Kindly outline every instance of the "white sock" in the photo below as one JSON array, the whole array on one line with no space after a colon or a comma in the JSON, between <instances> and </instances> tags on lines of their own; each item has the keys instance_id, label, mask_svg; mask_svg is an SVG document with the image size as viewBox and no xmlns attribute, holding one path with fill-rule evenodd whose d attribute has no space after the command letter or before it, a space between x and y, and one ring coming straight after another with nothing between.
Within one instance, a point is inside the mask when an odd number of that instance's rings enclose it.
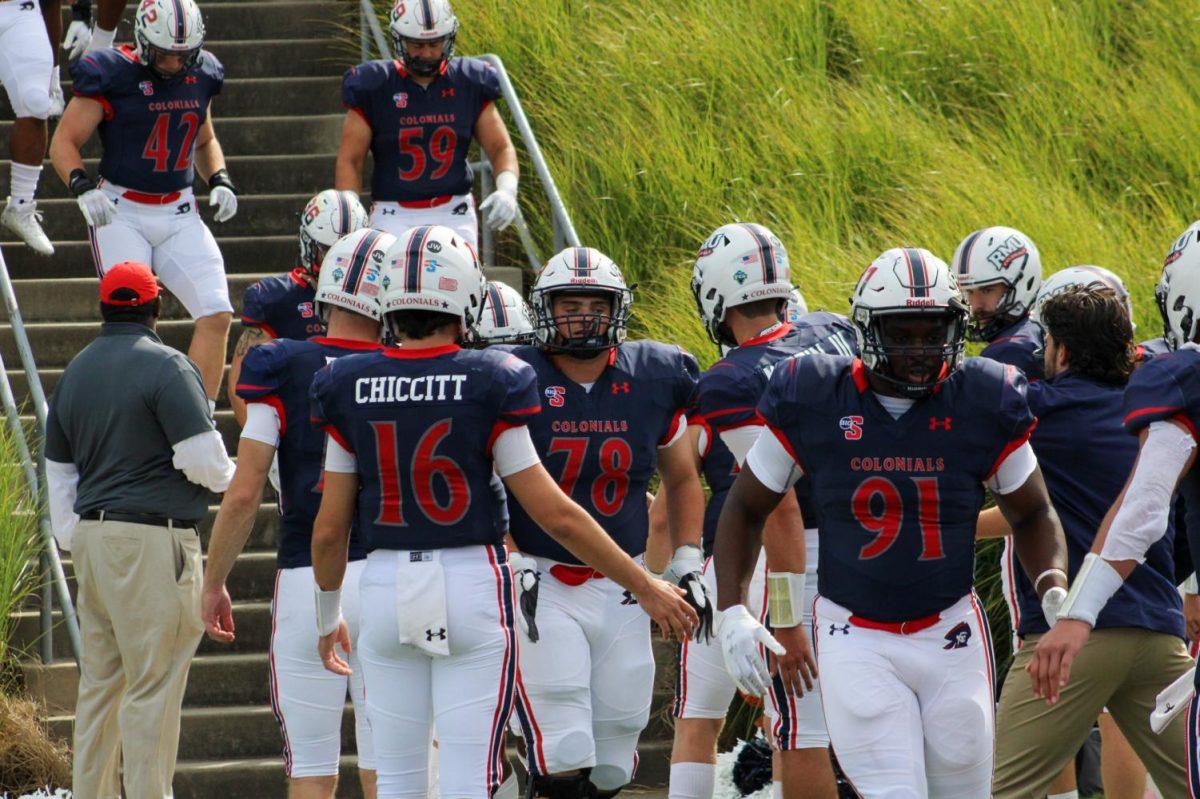
<instances>
[{"instance_id":1,"label":"white sock","mask_svg":"<svg viewBox=\"0 0 1200 799\"><path fill-rule=\"evenodd\" d=\"M23 203L33 202L42 169L42 165L32 166L14 162L12 164L10 193L14 202L18 204Z\"/></svg>"},{"instance_id":2,"label":"white sock","mask_svg":"<svg viewBox=\"0 0 1200 799\"><path fill-rule=\"evenodd\" d=\"M679 763L671 765L669 780L668 799L712 799L715 784L716 770L715 764L703 763Z\"/></svg>"},{"instance_id":3,"label":"white sock","mask_svg":"<svg viewBox=\"0 0 1200 799\"><path fill-rule=\"evenodd\" d=\"M772 782L772 795L773 799L783 799L783 790L781 781L776 780Z\"/></svg>"},{"instance_id":4,"label":"white sock","mask_svg":"<svg viewBox=\"0 0 1200 799\"><path fill-rule=\"evenodd\" d=\"M1047 799L1079 799L1079 794L1077 789L1068 792L1056 794L1051 794L1047 796Z\"/></svg>"},{"instance_id":5,"label":"white sock","mask_svg":"<svg viewBox=\"0 0 1200 799\"><path fill-rule=\"evenodd\" d=\"M518 783L515 770L502 782L493 795L493 799L518 799Z\"/></svg>"},{"instance_id":6,"label":"white sock","mask_svg":"<svg viewBox=\"0 0 1200 799\"><path fill-rule=\"evenodd\" d=\"M110 31L100 28L98 25L93 28L92 38L88 46L88 51L112 47L115 36L115 29Z\"/></svg>"}]
</instances>

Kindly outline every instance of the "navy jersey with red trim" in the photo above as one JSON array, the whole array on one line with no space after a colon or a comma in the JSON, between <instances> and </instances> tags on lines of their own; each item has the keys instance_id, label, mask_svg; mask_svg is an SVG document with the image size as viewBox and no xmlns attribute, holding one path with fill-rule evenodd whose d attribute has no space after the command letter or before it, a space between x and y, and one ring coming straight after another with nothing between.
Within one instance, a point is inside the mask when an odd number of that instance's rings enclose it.
<instances>
[{"instance_id":1,"label":"navy jersey with red trim","mask_svg":"<svg viewBox=\"0 0 1200 799\"><path fill-rule=\"evenodd\" d=\"M286 274L263 278L249 287L244 295L241 322L243 326L261 328L273 338L303 340L324 334L325 327L315 306L315 288L303 277L303 270L297 268Z\"/></svg>"},{"instance_id":2,"label":"navy jersey with red trim","mask_svg":"<svg viewBox=\"0 0 1200 799\"><path fill-rule=\"evenodd\" d=\"M1023 371L1029 381L1039 380L1044 377L1044 361L1035 353L1043 346L1043 333L1041 328L1030 319L1024 318L1001 331L986 345L980 354L984 357L1015 366Z\"/></svg>"},{"instance_id":3,"label":"navy jersey with red trim","mask_svg":"<svg viewBox=\"0 0 1200 799\"><path fill-rule=\"evenodd\" d=\"M774 370L783 359L817 353L840 355L856 355L856 341L853 326L845 317L825 312L814 312L804 316L795 324L781 324L731 350L700 377L698 411L716 435L737 427L762 424L756 408ZM818 527L817 514L811 502L811 492L807 479L800 479L795 489L801 512L807 527Z\"/></svg>"},{"instance_id":4,"label":"navy jersey with red trim","mask_svg":"<svg viewBox=\"0 0 1200 799\"><path fill-rule=\"evenodd\" d=\"M313 423L324 428L357 457L360 486L356 516L366 546L371 549L435 549L498 544L503 540L497 522L498 502L492 483L493 467L490 447L504 430L531 422L540 411L535 373L525 362L497 349L464 350L452 345L427 350L390 349L339 359L315 375L311 392Z\"/></svg>"},{"instance_id":5,"label":"navy jersey with red trim","mask_svg":"<svg viewBox=\"0 0 1200 799\"><path fill-rule=\"evenodd\" d=\"M1136 352L1138 361L1143 362L1148 360L1154 357L1168 353L1170 349L1164 337L1158 337L1138 344Z\"/></svg>"},{"instance_id":6,"label":"navy jersey with red trim","mask_svg":"<svg viewBox=\"0 0 1200 799\"><path fill-rule=\"evenodd\" d=\"M1030 439L1068 543L1069 574L1073 580L1092 545L1104 517L1121 492L1138 453L1138 440L1126 434L1122 424L1124 386L1101 383L1066 371L1028 386L1028 402L1039 422ZM1185 637L1181 598L1176 588L1172 532L1151 546L1145 563L1138 566L1099 615L1095 628L1135 627ZM1021 614L1018 635L1045 633L1048 629L1037 595L1023 569L1014 569Z\"/></svg>"},{"instance_id":7,"label":"navy jersey with red trim","mask_svg":"<svg viewBox=\"0 0 1200 799\"><path fill-rule=\"evenodd\" d=\"M322 338L300 341L281 338L253 348L246 354L236 393L248 403L266 403L275 408L280 420L280 439L277 450L280 474L278 550L279 568L311 567L311 529L320 504L326 435L309 424L309 392L315 373L332 360L352 354L380 349L380 344ZM350 560L365 558L365 552L356 529L351 531Z\"/></svg>"},{"instance_id":8,"label":"navy jersey with red trim","mask_svg":"<svg viewBox=\"0 0 1200 799\"><path fill-rule=\"evenodd\" d=\"M700 453L702 473L710 491L710 496L706 505L703 524L702 546L705 557L711 556L713 550L718 520L726 498L739 470L734 456L719 436L702 418L698 416L696 423L705 427L707 431L707 444L704 452ZM689 426L694 422L689 416Z\"/></svg>"},{"instance_id":9,"label":"navy jersey with red trim","mask_svg":"<svg viewBox=\"0 0 1200 799\"><path fill-rule=\"evenodd\" d=\"M648 518L645 495L658 461L658 447L674 437L686 409L692 405L699 371L695 358L678 347L653 341L633 341L614 347L607 367L589 391L566 378L549 355L533 346L502 347L532 366L537 376L542 412L529 423L536 450L561 488L588 512L626 553L634 557L644 553L648 532ZM579 560L543 531L517 501L509 501L510 531L521 551L569 564L580 564Z\"/></svg>"},{"instance_id":10,"label":"navy jersey with red trim","mask_svg":"<svg viewBox=\"0 0 1200 799\"><path fill-rule=\"evenodd\" d=\"M118 185L141 192L163 194L190 188L194 181L194 151L198 133L207 116L211 98L220 93L224 79L224 67L212 53L203 51L197 64L181 76L165 82L137 61L131 48L127 45L116 49L106 48L91 51L70 65L74 95L96 100L104 106L104 115L98 129L103 151L99 167L99 176Z\"/></svg>"},{"instance_id":11,"label":"navy jersey with red trim","mask_svg":"<svg viewBox=\"0 0 1200 799\"><path fill-rule=\"evenodd\" d=\"M501 94L497 73L489 64L476 58L454 57L426 88L413 80L398 62L382 60L369 61L345 72L341 95L344 106L359 113L372 129L371 149L374 165L371 186L373 200L407 202L468 193L473 186L473 173L467 158L477 120L485 108Z\"/></svg>"},{"instance_id":12,"label":"navy jersey with red trim","mask_svg":"<svg viewBox=\"0 0 1200 799\"><path fill-rule=\"evenodd\" d=\"M1018 369L983 358L970 358L930 396L919 400L896 420L870 390L863 362L851 357L817 354L788 360L775 369L758 411L809 477L821 526L819 593L869 620L896 622L928 617L945 609L972 591L976 521L984 500L984 483L1006 456L1026 441L1035 421L1025 398L1026 379Z\"/></svg>"}]
</instances>

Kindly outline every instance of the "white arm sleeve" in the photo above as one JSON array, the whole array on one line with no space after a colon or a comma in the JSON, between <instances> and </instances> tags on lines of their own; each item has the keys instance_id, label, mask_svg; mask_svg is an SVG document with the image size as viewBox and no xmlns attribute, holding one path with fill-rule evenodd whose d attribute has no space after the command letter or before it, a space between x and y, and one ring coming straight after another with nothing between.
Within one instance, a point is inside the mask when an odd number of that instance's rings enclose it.
<instances>
[{"instance_id":1,"label":"white arm sleeve","mask_svg":"<svg viewBox=\"0 0 1200 799\"><path fill-rule=\"evenodd\" d=\"M173 466L182 472L189 481L205 487L215 493L221 493L226 490L233 475L235 467L228 455L221 435L215 430L209 430L179 441L173 448Z\"/></svg>"},{"instance_id":2,"label":"white arm sleeve","mask_svg":"<svg viewBox=\"0 0 1200 799\"><path fill-rule=\"evenodd\" d=\"M74 504L76 499L79 475L76 466L72 463L64 463L46 459L46 470L49 508L52 530L58 545L65 551L70 551L75 527L80 517L74 512Z\"/></svg>"},{"instance_id":3,"label":"white arm sleeve","mask_svg":"<svg viewBox=\"0 0 1200 799\"><path fill-rule=\"evenodd\" d=\"M720 431L719 436L733 455L739 467L744 464L748 453L754 445L760 434L766 427L762 425L748 425Z\"/></svg>"},{"instance_id":4,"label":"white arm sleeve","mask_svg":"<svg viewBox=\"0 0 1200 799\"><path fill-rule=\"evenodd\" d=\"M495 472L503 479L540 463L540 459L532 441L526 425L506 429L494 442L492 454Z\"/></svg>"},{"instance_id":5,"label":"white arm sleeve","mask_svg":"<svg viewBox=\"0 0 1200 799\"><path fill-rule=\"evenodd\" d=\"M745 465L764 486L777 493L783 493L790 489L803 473L799 465L774 434L760 435L745 457Z\"/></svg>"},{"instance_id":6,"label":"white arm sleeve","mask_svg":"<svg viewBox=\"0 0 1200 799\"><path fill-rule=\"evenodd\" d=\"M241 433L241 437L261 442L271 446L279 446L280 422L277 409L272 405L262 402L247 403L246 410L246 421Z\"/></svg>"},{"instance_id":7,"label":"white arm sleeve","mask_svg":"<svg viewBox=\"0 0 1200 799\"><path fill-rule=\"evenodd\" d=\"M995 493L1003 495L1011 493L1022 487L1029 478L1037 466L1036 456L1030 444L1026 441L1022 446L1010 453L999 466L994 474L986 482L986 487Z\"/></svg>"},{"instance_id":8,"label":"white arm sleeve","mask_svg":"<svg viewBox=\"0 0 1200 799\"><path fill-rule=\"evenodd\" d=\"M340 473L357 473L357 459L355 454L346 449L332 436L326 435L326 454L324 467L326 471Z\"/></svg>"},{"instance_id":9,"label":"white arm sleeve","mask_svg":"<svg viewBox=\"0 0 1200 799\"><path fill-rule=\"evenodd\" d=\"M1149 426L1147 436L1139 451L1133 474L1110 528L1100 555L1107 561L1133 560L1142 563L1148 550L1166 531L1172 499L1178 480L1196 444L1191 435L1170 422L1158 421Z\"/></svg>"},{"instance_id":10,"label":"white arm sleeve","mask_svg":"<svg viewBox=\"0 0 1200 799\"><path fill-rule=\"evenodd\" d=\"M687 429L688 424L686 415L681 414L673 434L669 440L662 444L658 445L658 449L664 449L671 446L683 436Z\"/></svg>"},{"instance_id":11,"label":"white arm sleeve","mask_svg":"<svg viewBox=\"0 0 1200 799\"><path fill-rule=\"evenodd\" d=\"M702 460L709 446L708 438L708 428L702 425L697 429L699 430L697 440L697 454Z\"/></svg>"}]
</instances>

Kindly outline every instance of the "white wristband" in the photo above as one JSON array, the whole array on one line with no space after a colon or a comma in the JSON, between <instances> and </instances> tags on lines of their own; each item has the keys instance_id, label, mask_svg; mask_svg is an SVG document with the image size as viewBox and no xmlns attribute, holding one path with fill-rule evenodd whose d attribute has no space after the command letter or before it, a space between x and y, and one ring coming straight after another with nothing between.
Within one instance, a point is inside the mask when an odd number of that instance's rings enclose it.
<instances>
[{"instance_id":1,"label":"white wristband","mask_svg":"<svg viewBox=\"0 0 1200 799\"><path fill-rule=\"evenodd\" d=\"M771 627L778 628L794 627L802 623L805 592L806 575L788 572L769 572L767 577L768 599L768 616Z\"/></svg>"},{"instance_id":2,"label":"white wristband","mask_svg":"<svg viewBox=\"0 0 1200 799\"><path fill-rule=\"evenodd\" d=\"M1194 571L1184 582L1181 587L1185 594L1200 594L1200 584L1198 584L1197 576Z\"/></svg>"},{"instance_id":3,"label":"white wristband","mask_svg":"<svg viewBox=\"0 0 1200 799\"><path fill-rule=\"evenodd\" d=\"M508 169L497 174L495 178L496 191L507 191L516 196L518 189L518 176Z\"/></svg>"},{"instance_id":4,"label":"white wristband","mask_svg":"<svg viewBox=\"0 0 1200 799\"><path fill-rule=\"evenodd\" d=\"M329 635L337 630L342 620L340 599L342 594L340 588L329 591L324 591L314 584L317 628L320 637Z\"/></svg>"},{"instance_id":5,"label":"white wristband","mask_svg":"<svg viewBox=\"0 0 1200 799\"><path fill-rule=\"evenodd\" d=\"M1052 568L1044 571L1034 580L1033 587L1035 592L1037 591L1043 579L1050 575L1057 574L1061 576L1065 582L1069 582L1069 578L1067 574L1064 570L1057 568Z\"/></svg>"},{"instance_id":6,"label":"white wristband","mask_svg":"<svg viewBox=\"0 0 1200 799\"><path fill-rule=\"evenodd\" d=\"M1086 556L1057 617L1082 621L1094 626L1099 614L1110 599L1123 584L1123 578L1105 559L1094 553L1090 553Z\"/></svg>"}]
</instances>

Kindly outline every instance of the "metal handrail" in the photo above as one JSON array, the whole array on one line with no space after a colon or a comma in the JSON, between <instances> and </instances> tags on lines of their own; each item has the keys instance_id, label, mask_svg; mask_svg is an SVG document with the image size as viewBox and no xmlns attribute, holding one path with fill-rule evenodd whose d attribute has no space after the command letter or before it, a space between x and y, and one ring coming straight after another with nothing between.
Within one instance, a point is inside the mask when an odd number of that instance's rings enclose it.
<instances>
[{"instance_id":1,"label":"metal handrail","mask_svg":"<svg viewBox=\"0 0 1200 799\"><path fill-rule=\"evenodd\" d=\"M548 201L553 229L553 246L557 252L567 246L581 246L579 238L512 82L500 57L491 53L476 56L491 65L497 73L503 97ZM374 40L375 50L382 58L389 59L393 57L371 0L360 0L361 32L360 48L364 61L369 57L371 50L368 34ZM525 218L518 207L518 214L514 224L530 265L535 271L540 269L543 260L529 231ZM492 167L484 153L479 161L473 164L479 176L484 197L490 191L492 178ZM481 254L484 264L494 264L494 236L485 224L481 232Z\"/></svg>"},{"instance_id":2,"label":"metal handrail","mask_svg":"<svg viewBox=\"0 0 1200 799\"><path fill-rule=\"evenodd\" d=\"M77 617L48 514L44 451L39 447L36 464L32 458L8 373L0 355L0 399L16 442L31 495L36 499L43 542L42 560L51 580L44 587L41 612L40 648L42 661L49 664L53 659L52 617L53 601L56 595L61 607L73 657L78 667L81 654L81 640ZM31 397L40 440L44 442L46 433L47 406L45 395L4 256L0 249L0 291L14 336Z\"/></svg>"}]
</instances>

